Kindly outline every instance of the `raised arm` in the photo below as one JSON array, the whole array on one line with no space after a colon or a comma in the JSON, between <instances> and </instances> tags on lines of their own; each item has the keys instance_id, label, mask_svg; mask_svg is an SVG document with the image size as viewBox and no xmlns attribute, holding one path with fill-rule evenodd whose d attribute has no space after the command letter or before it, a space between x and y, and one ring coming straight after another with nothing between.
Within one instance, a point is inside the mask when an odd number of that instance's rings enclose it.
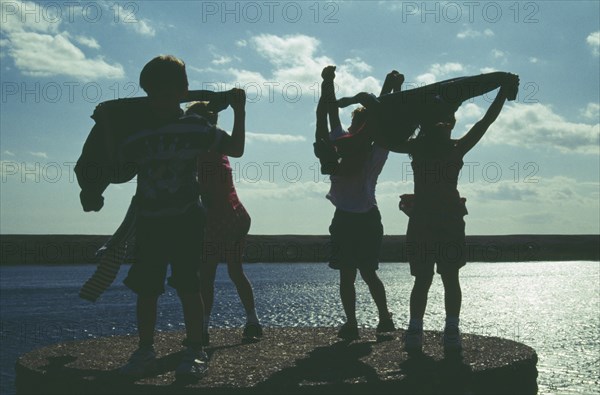
<instances>
[{"instance_id":1,"label":"raised arm","mask_svg":"<svg viewBox=\"0 0 600 395\"><path fill-rule=\"evenodd\" d=\"M339 116L339 109L337 105L336 99L334 82L336 66L326 66L323 70L321 75L323 79L321 86L321 94L320 103L322 102L326 109L329 120L329 126L332 131L341 126L341 122Z\"/></svg>"},{"instance_id":2,"label":"raised arm","mask_svg":"<svg viewBox=\"0 0 600 395\"><path fill-rule=\"evenodd\" d=\"M342 99L337 100L337 107L342 108L347 107L354 104L360 104L367 108L378 105L379 101L374 95L366 92L361 92L354 96L341 98Z\"/></svg>"},{"instance_id":3,"label":"raised arm","mask_svg":"<svg viewBox=\"0 0 600 395\"><path fill-rule=\"evenodd\" d=\"M394 92L401 92L401 87L405 79L404 75L395 70L393 70L387 74L382 87L380 94L380 96Z\"/></svg>"},{"instance_id":4,"label":"raised arm","mask_svg":"<svg viewBox=\"0 0 600 395\"><path fill-rule=\"evenodd\" d=\"M234 88L227 92L227 100L234 112L234 123L231 138L227 140L225 144L222 148L222 153L228 156L235 157L240 157L243 155L245 147L245 109L246 95L243 89Z\"/></svg>"},{"instance_id":5,"label":"raised arm","mask_svg":"<svg viewBox=\"0 0 600 395\"><path fill-rule=\"evenodd\" d=\"M328 139L329 129L327 124L328 116L328 112L326 100L322 94L319 99L316 111L316 122L315 141L325 140ZM323 92L325 82L322 82L321 87L321 92Z\"/></svg>"},{"instance_id":6,"label":"raised arm","mask_svg":"<svg viewBox=\"0 0 600 395\"><path fill-rule=\"evenodd\" d=\"M321 163L321 174L334 174L337 170L339 163L339 156L335 148L329 138L328 117L332 128L340 126L339 113L335 99L335 94L333 81L335 77L335 66L328 66L323 69L321 75L323 79L321 86L321 96L318 103L316 113L316 122L315 143L313 144L314 152Z\"/></svg>"},{"instance_id":7,"label":"raised arm","mask_svg":"<svg viewBox=\"0 0 600 395\"><path fill-rule=\"evenodd\" d=\"M381 96L389 94L393 92L400 92L403 83L405 79L404 75L395 70L394 70L389 73L386 76L380 95ZM382 147L396 153L409 153L409 148L410 144L408 141L396 142L392 142L387 139L379 139L378 144Z\"/></svg>"},{"instance_id":8,"label":"raised arm","mask_svg":"<svg viewBox=\"0 0 600 395\"><path fill-rule=\"evenodd\" d=\"M458 143L464 154L470 150L479 142L490 126L497 118L501 111L505 102L509 96L515 95L518 89L519 79L517 75L510 75L512 76L506 83L502 85L495 99L482 119L473 126L466 135L459 139Z\"/></svg>"}]
</instances>

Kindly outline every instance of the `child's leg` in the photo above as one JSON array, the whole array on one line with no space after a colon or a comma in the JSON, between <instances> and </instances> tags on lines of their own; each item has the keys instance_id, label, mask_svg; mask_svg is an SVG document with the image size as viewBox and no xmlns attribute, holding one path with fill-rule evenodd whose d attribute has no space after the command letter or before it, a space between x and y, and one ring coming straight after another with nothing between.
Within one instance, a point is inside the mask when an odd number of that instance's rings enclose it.
<instances>
[{"instance_id":1,"label":"child's leg","mask_svg":"<svg viewBox=\"0 0 600 395\"><path fill-rule=\"evenodd\" d=\"M368 286L372 297L377 307L380 320L383 319L389 319L389 314L386 295L385 288L382 282L378 276L375 270L360 270L361 276L365 282Z\"/></svg>"},{"instance_id":2,"label":"child's leg","mask_svg":"<svg viewBox=\"0 0 600 395\"><path fill-rule=\"evenodd\" d=\"M203 335L204 331L203 324L204 307L202 298L200 292L178 293L179 297L182 303L185 326L186 326L186 339L189 347L196 348L201 348Z\"/></svg>"},{"instance_id":3,"label":"child's leg","mask_svg":"<svg viewBox=\"0 0 600 395\"><path fill-rule=\"evenodd\" d=\"M137 300L137 318L139 341L140 346L148 346L154 344L154 334L156 322L158 295L138 295Z\"/></svg>"},{"instance_id":4,"label":"child's leg","mask_svg":"<svg viewBox=\"0 0 600 395\"><path fill-rule=\"evenodd\" d=\"M156 323L158 294L152 293L138 293L137 302L137 320L139 340L138 349L132 353L127 363L119 368L119 373L130 378L139 378L156 372L156 353L153 346L154 342L154 332Z\"/></svg>"},{"instance_id":5,"label":"child's leg","mask_svg":"<svg viewBox=\"0 0 600 395\"><path fill-rule=\"evenodd\" d=\"M355 305L356 300L355 283L357 273L357 269L353 268L342 268L340 271L340 295L342 304L347 318L347 322L354 325L357 323Z\"/></svg>"},{"instance_id":6,"label":"child's leg","mask_svg":"<svg viewBox=\"0 0 600 395\"><path fill-rule=\"evenodd\" d=\"M253 290L250 282L243 271L242 261L245 239L240 240L242 241L228 243L226 250L226 256L228 272L230 278L236 287L239 296L247 315L247 321L253 323L258 323L258 318L256 312Z\"/></svg>"},{"instance_id":7,"label":"child's leg","mask_svg":"<svg viewBox=\"0 0 600 395\"><path fill-rule=\"evenodd\" d=\"M461 305L462 299L462 294L459 279L459 270L453 270L444 273L441 275L444 287L445 293L445 308L447 317L454 317L458 318L460 314Z\"/></svg>"},{"instance_id":8,"label":"child's leg","mask_svg":"<svg viewBox=\"0 0 600 395\"><path fill-rule=\"evenodd\" d=\"M424 274L415 276L415 280L411 294L410 299L410 316L411 320L419 320L422 322L426 308L429 289L432 283L433 278L433 274Z\"/></svg>"},{"instance_id":9,"label":"child's leg","mask_svg":"<svg viewBox=\"0 0 600 395\"><path fill-rule=\"evenodd\" d=\"M214 285L217 267L218 265L218 260L216 256L207 256L200 269L200 283L201 285L200 290L204 306L204 329L208 330L208 323L211 313L214 301Z\"/></svg>"},{"instance_id":10,"label":"child's leg","mask_svg":"<svg viewBox=\"0 0 600 395\"><path fill-rule=\"evenodd\" d=\"M457 268L448 272L444 272L442 275L442 279L445 291L445 299L446 319L443 338L443 343L445 352L456 352L462 350L462 345L459 328L459 318L462 296Z\"/></svg>"}]
</instances>

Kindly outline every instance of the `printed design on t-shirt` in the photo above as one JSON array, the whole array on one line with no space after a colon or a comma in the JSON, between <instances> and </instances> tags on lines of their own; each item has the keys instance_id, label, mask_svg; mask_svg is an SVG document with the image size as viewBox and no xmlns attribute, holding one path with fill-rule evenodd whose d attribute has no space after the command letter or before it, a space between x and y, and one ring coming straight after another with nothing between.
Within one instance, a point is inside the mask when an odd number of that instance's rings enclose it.
<instances>
[{"instance_id":1,"label":"printed design on t-shirt","mask_svg":"<svg viewBox=\"0 0 600 395\"><path fill-rule=\"evenodd\" d=\"M141 206L147 211L162 211L179 208L184 209L198 200L199 190L197 179L197 158L199 154L206 151L217 143L220 137L221 130L209 124L201 117L183 117L173 123L151 130L143 130L130 137L126 143L124 152L128 155L133 156L138 163L137 195L141 200Z\"/></svg>"}]
</instances>

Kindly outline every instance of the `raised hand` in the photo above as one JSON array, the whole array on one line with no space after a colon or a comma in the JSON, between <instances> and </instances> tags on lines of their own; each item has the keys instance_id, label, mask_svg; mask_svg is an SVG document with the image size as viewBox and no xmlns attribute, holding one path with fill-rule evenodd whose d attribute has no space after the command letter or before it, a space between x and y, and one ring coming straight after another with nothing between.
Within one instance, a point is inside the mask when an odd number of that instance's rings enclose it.
<instances>
[{"instance_id":1,"label":"raised hand","mask_svg":"<svg viewBox=\"0 0 600 395\"><path fill-rule=\"evenodd\" d=\"M395 92L400 90L403 83L404 83L405 79L404 75L394 70L392 73L393 73L393 77L392 88Z\"/></svg>"},{"instance_id":2,"label":"raised hand","mask_svg":"<svg viewBox=\"0 0 600 395\"><path fill-rule=\"evenodd\" d=\"M321 76L325 81L333 81L335 78L335 74L336 66L330 65L325 67L322 71Z\"/></svg>"},{"instance_id":3,"label":"raised hand","mask_svg":"<svg viewBox=\"0 0 600 395\"><path fill-rule=\"evenodd\" d=\"M395 90L399 89L405 80L405 79L404 75L395 70L392 70L391 72L386 75L386 79L385 83L387 83L391 84L392 89Z\"/></svg>"},{"instance_id":4,"label":"raised hand","mask_svg":"<svg viewBox=\"0 0 600 395\"><path fill-rule=\"evenodd\" d=\"M228 103L234 111L245 110L246 96L244 89L234 88L227 92L227 99Z\"/></svg>"},{"instance_id":5,"label":"raised hand","mask_svg":"<svg viewBox=\"0 0 600 395\"><path fill-rule=\"evenodd\" d=\"M379 96L383 95L388 94L392 92L396 92L401 90L401 87L404 81L404 75L395 70L393 70L387 74Z\"/></svg>"},{"instance_id":6,"label":"raised hand","mask_svg":"<svg viewBox=\"0 0 600 395\"><path fill-rule=\"evenodd\" d=\"M518 92L519 84L520 80L518 75L510 73L507 73L507 77L503 84L501 88L509 101L515 100Z\"/></svg>"}]
</instances>

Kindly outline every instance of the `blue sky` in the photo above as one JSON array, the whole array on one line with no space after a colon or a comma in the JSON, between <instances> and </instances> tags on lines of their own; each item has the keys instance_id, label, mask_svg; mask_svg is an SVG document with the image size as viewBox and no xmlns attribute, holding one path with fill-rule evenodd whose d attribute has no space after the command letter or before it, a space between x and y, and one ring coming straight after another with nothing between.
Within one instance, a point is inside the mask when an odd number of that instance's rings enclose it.
<instances>
[{"instance_id":1,"label":"blue sky","mask_svg":"<svg viewBox=\"0 0 600 395\"><path fill-rule=\"evenodd\" d=\"M458 188L468 203L467 234L557 234L600 233L599 185L600 5L597 1L457 2L330 1L320 2L196 2L192 1L68 2L37 3L5 0L1 2L0 68L2 89L0 131L0 233L109 234L120 224L136 184L111 185L105 194L105 207L98 213L83 213L78 200L79 189L72 170L93 121L88 117L100 101L143 94L137 84L142 65L158 54L174 54L186 61L191 89L228 89L236 85L247 89L247 149L243 158L232 160L239 195L253 218L252 234L326 234L334 209L325 196L329 186L326 177L320 176L312 150L316 88L322 66L338 65L339 96L364 91L378 92L385 74L394 68L405 74L408 87L459 76L498 70L520 74L521 91L517 100L508 104L479 145L467 155ZM408 156L392 153L379 180L377 195L386 234L405 234L407 219L398 209L398 196L413 189ZM484 114L495 94L462 104L454 134L457 138ZM230 131L232 119L230 110L221 116L220 125ZM349 123L349 110L342 111L343 123Z\"/></svg>"}]
</instances>

